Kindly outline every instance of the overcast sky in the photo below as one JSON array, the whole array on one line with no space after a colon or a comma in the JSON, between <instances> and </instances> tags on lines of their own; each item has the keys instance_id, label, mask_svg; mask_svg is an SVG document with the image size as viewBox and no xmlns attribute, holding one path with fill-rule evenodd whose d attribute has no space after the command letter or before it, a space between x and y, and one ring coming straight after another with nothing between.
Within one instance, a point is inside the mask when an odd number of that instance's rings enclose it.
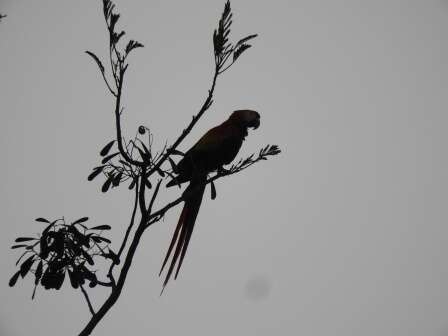
<instances>
[{"instance_id":1,"label":"overcast sky","mask_svg":"<svg viewBox=\"0 0 448 336\"><path fill-rule=\"evenodd\" d=\"M180 211L180 206L169 212L164 220L145 232L121 298L97 328L94 335L178 335L239 335L448 336L448 166L447 162L448 55L448 2L440 0L314 1L273 1L233 0L233 40L256 32L260 36L232 69L219 78L214 104L180 149L186 150L209 128L222 122L234 109L251 108L261 113L261 128L250 133L240 153L241 158L268 144L279 144L283 154L217 183L218 198L211 202L208 189L179 279L168 284L163 296L159 297L162 281L157 275ZM30 300L33 284L31 276L10 289L7 285L19 252L9 249L16 236L40 233L42 226L32 220L37 217L74 219L89 215L92 224L110 224L115 251L130 216L131 194L125 188L102 195L99 181L89 183L85 178L98 162L98 150L114 136L113 103L93 63L83 51L92 50L106 61L107 37L99 1L0 1L0 12L9 15L0 23L1 185L1 236L0 335L76 335L90 318L81 293L65 284L61 292L38 290L35 301ZM161 1L116 1L122 29L146 46L133 54L125 87L124 134L132 136L140 123L152 128L156 148L172 142L204 101L213 73L212 35L225 0ZM91 290L95 306L99 306L107 291ZM174 199L179 191L170 189L163 200Z\"/></svg>"}]
</instances>

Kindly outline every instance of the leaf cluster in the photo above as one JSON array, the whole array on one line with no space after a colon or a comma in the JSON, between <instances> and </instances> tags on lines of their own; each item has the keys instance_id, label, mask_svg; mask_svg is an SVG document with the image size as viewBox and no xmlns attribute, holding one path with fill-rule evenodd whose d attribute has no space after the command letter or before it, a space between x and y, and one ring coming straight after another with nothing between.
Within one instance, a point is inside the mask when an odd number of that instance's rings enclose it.
<instances>
[{"instance_id":1,"label":"leaf cluster","mask_svg":"<svg viewBox=\"0 0 448 336\"><path fill-rule=\"evenodd\" d=\"M267 160L269 156L274 156L280 154L281 152L280 148L276 145L267 145L259 150L257 157L254 152L248 157L244 159L240 159L237 163L232 165L227 173L224 174L224 175L236 173L242 170L247 168L253 164L259 161L263 160Z\"/></svg>"},{"instance_id":2,"label":"leaf cluster","mask_svg":"<svg viewBox=\"0 0 448 336\"><path fill-rule=\"evenodd\" d=\"M124 149L127 156L133 160L139 160L145 164L142 166L137 166L133 165L126 160L116 146L117 141L113 140L107 143L100 151L101 165L94 167L88 178L89 182L93 180L102 173L105 179L101 188L102 192L106 192L113 188L118 187L122 182L130 181L128 188L130 190L134 189L137 181L145 175L144 182L147 188L152 189L152 184L149 177L146 173L154 167L159 176L163 177L167 176L172 176L174 162L170 158L171 169L167 169L157 166L157 162L167 147L163 148L161 153L153 153L153 137L149 129L141 125L137 131L133 140L128 141ZM142 139L146 133L148 139Z\"/></svg>"},{"instance_id":3,"label":"leaf cluster","mask_svg":"<svg viewBox=\"0 0 448 336\"><path fill-rule=\"evenodd\" d=\"M123 30L119 31L116 30L118 21L121 15L115 12L115 4L109 0L103 0L103 13L106 23L109 35L109 55L111 68L111 72L113 79L113 86L107 78L104 65L98 56L94 53L90 51L85 52L95 61L110 92L116 97L118 96L121 89L120 81L128 66L126 59L134 49L143 47L143 44L137 41L130 39L124 48L119 46L119 42L126 33Z\"/></svg>"},{"instance_id":4,"label":"leaf cluster","mask_svg":"<svg viewBox=\"0 0 448 336\"><path fill-rule=\"evenodd\" d=\"M90 268L95 265L94 258L99 257L110 259L114 259L114 253L109 247L110 240L102 235L102 231L112 228L108 225L101 225L89 228L85 224L89 217L83 217L67 225L64 218L55 220L51 222L44 218L37 218L36 221L47 225L38 237L18 237L11 249L25 249L16 263L16 267L20 264L19 269L10 279L9 286L14 286L19 277L24 278L28 273L33 273L35 278L34 283L33 299L37 287L39 284L46 289L60 290L67 272L73 289L82 286L87 281L90 287L95 287L98 283L95 271Z\"/></svg>"},{"instance_id":5,"label":"leaf cluster","mask_svg":"<svg viewBox=\"0 0 448 336\"><path fill-rule=\"evenodd\" d=\"M219 73L222 73L230 67L242 54L245 51L251 47L247 42L258 36L256 33L243 38L233 45L233 44L229 42L229 37L231 29L233 13L231 11L230 1L227 1L218 24L218 28L214 30L213 37L215 60L216 67L219 69ZM231 62L227 65L230 56L232 56Z\"/></svg>"}]
</instances>

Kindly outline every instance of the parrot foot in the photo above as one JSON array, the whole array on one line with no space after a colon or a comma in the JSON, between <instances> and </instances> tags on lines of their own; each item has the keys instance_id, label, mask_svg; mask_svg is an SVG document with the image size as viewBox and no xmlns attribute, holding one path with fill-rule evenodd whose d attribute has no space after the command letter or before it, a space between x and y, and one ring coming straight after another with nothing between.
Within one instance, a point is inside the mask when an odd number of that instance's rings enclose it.
<instances>
[{"instance_id":1,"label":"parrot foot","mask_svg":"<svg viewBox=\"0 0 448 336\"><path fill-rule=\"evenodd\" d=\"M217 173L221 175L228 175L230 172L230 170L224 168L224 167L220 167L217 169Z\"/></svg>"}]
</instances>

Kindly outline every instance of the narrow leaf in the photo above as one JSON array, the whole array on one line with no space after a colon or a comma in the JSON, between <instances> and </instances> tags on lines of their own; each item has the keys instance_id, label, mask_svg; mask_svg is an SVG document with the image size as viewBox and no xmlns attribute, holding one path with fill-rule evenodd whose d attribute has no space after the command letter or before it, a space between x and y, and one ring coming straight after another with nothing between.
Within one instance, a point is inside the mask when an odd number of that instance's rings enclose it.
<instances>
[{"instance_id":1,"label":"narrow leaf","mask_svg":"<svg viewBox=\"0 0 448 336\"><path fill-rule=\"evenodd\" d=\"M111 177L109 177L103 185L101 190L105 193L106 192L107 192L113 180L113 176Z\"/></svg>"},{"instance_id":2,"label":"narrow leaf","mask_svg":"<svg viewBox=\"0 0 448 336\"><path fill-rule=\"evenodd\" d=\"M107 156L102 160L102 164L104 164L114 157L118 155L120 153L118 152L115 153Z\"/></svg>"},{"instance_id":3,"label":"narrow leaf","mask_svg":"<svg viewBox=\"0 0 448 336\"><path fill-rule=\"evenodd\" d=\"M171 166L173 172L176 173L177 173L177 167L173 160L170 158L168 158L168 160Z\"/></svg>"},{"instance_id":4,"label":"narrow leaf","mask_svg":"<svg viewBox=\"0 0 448 336\"><path fill-rule=\"evenodd\" d=\"M100 169L95 169L88 177L88 181L91 181L96 177L102 172L102 168Z\"/></svg>"},{"instance_id":5,"label":"narrow leaf","mask_svg":"<svg viewBox=\"0 0 448 336\"><path fill-rule=\"evenodd\" d=\"M213 200L215 199L217 194L216 195L216 190L214 182L213 181L209 184L211 184L211 199Z\"/></svg>"},{"instance_id":6,"label":"narrow leaf","mask_svg":"<svg viewBox=\"0 0 448 336\"><path fill-rule=\"evenodd\" d=\"M241 46L234 51L233 57L233 61L236 61L242 53L246 50L252 46L248 44L242 44Z\"/></svg>"},{"instance_id":7,"label":"narrow leaf","mask_svg":"<svg viewBox=\"0 0 448 336\"><path fill-rule=\"evenodd\" d=\"M35 221L40 222L49 223L51 222L44 218L39 217L41 218L36 218Z\"/></svg>"},{"instance_id":8,"label":"narrow leaf","mask_svg":"<svg viewBox=\"0 0 448 336\"><path fill-rule=\"evenodd\" d=\"M30 269L34 261L34 257L35 257L34 255L30 257L23 262L20 267L20 274L22 278L24 278Z\"/></svg>"},{"instance_id":9,"label":"narrow leaf","mask_svg":"<svg viewBox=\"0 0 448 336\"><path fill-rule=\"evenodd\" d=\"M17 281L20 274L20 270L18 271L13 275L9 281L9 286L12 287L16 284Z\"/></svg>"},{"instance_id":10,"label":"narrow leaf","mask_svg":"<svg viewBox=\"0 0 448 336\"><path fill-rule=\"evenodd\" d=\"M16 239L15 238L15 242L23 242L33 240L37 240L37 238L27 237L20 237Z\"/></svg>"},{"instance_id":11,"label":"narrow leaf","mask_svg":"<svg viewBox=\"0 0 448 336\"><path fill-rule=\"evenodd\" d=\"M18 259L15 264L17 267L18 264L25 255L31 251L25 251Z\"/></svg>"},{"instance_id":12,"label":"narrow leaf","mask_svg":"<svg viewBox=\"0 0 448 336\"><path fill-rule=\"evenodd\" d=\"M134 178L128 188L130 190L132 190L134 187L136 183L136 181Z\"/></svg>"},{"instance_id":13,"label":"narrow leaf","mask_svg":"<svg viewBox=\"0 0 448 336\"><path fill-rule=\"evenodd\" d=\"M111 228L111 226L109 225L101 225L97 226L90 228L90 230L110 230Z\"/></svg>"},{"instance_id":14,"label":"narrow leaf","mask_svg":"<svg viewBox=\"0 0 448 336\"><path fill-rule=\"evenodd\" d=\"M98 66L101 72L104 73L104 67L100 60L93 52L87 51L85 52L94 59Z\"/></svg>"},{"instance_id":15,"label":"narrow leaf","mask_svg":"<svg viewBox=\"0 0 448 336\"><path fill-rule=\"evenodd\" d=\"M113 186L115 187L119 185L121 181L121 178L123 174L123 172L121 172L117 174L114 178L112 182Z\"/></svg>"},{"instance_id":16,"label":"narrow leaf","mask_svg":"<svg viewBox=\"0 0 448 336\"><path fill-rule=\"evenodd\" d=\"M150 189L152 188L152 186L151 182L147 179L145 179L144 182L147 188Z\"/></svg>"},{"instance_id":17,"label":"narrow leaf","mask_svg":"<svg viewBox=\"0 0 448 336\"><path fill-rule=\"evenodd\" d=\"M10 248L12 249L15 249L23 247L27 247L29 245L22 244L18 244L20 245L14 245Z\"/></svg>"},{"instance_id":18,"label":"narrow leaf","mask_svg":"<svg viewBox=\"0 0 448 336\"><path fill-rule=\"evenodd\" d=\"M156 170L161 177L165 177L165 173L159 168L156 169Z\"/></svg>"},{"instance_id":19,"label":"narrow leaf","mask_svg":"<svg viewBox=\"0 0 448 336\"><path fill-rule=\"evenodd\" d=\"M38 265L36 269L35 276L35 285L37 285L42 275L43 267L43 261L41 260Z\"/></svg>"},{"instance_id":20,"label":"narrow leaf","mask_svg":"<svg viewBox=\"0 0 448 336\"><path fill-rule=\"evenodd\" d=\"M99 242L105 242L110 244L111 242L112 241L104 237L98 236L93 236L91 237L94 241Z\"/></svg>"},{"instance_id":21,"label":"narrow leaf","mask_svg":"<svg viewBox=\"0 0 448 336\"><path fill-rule=\"evenodd\" d=\"M73 288L77 289L79 286L78 279L78 275L73 272L69 270L68 270L70 282Z\"/></svg>"},{"instance_id":22,"label":"narrow leaf","mask_svg":"<svg viewBox=\"0 0 448 336\"><path fill-rule=\"evenodd\" d=\"M100 152L101 157L102 156L106 156L109 152L115 142L115 140L110 141L108 144L107 143L104 147Z\"/></svg>"},{"instance_id":23,"label":"narrow leaf","mask_svg":"<svg viewBox=\"0 0 448 336\"><path fill-rule=\"evenodd\" d=\"M71 225L79 224L84 222L88 221L89 217L83 217L73 222Z\"/></svg>"},{"instance_id":24,"label":"narrow leaf","mask_svg":"<svg viewBox=\"0 0 448 336\"><path fill-rule=\"evenodd\" d=\"M240 40L236 43L235 47L237 47L242 44L252 39L257 37L259 35L255 34L252 34L254 35L250 35Z\"/></svg>"}]
</instances>

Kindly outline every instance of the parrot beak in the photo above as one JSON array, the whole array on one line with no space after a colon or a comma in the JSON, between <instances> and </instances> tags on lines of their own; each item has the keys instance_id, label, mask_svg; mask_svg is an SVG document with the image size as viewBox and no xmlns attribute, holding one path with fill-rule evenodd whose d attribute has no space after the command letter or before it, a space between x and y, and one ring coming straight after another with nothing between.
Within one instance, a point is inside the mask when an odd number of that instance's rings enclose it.
<instances>
[{"instance_id":1,"label":"parrot beak","mask_svg":"<svg viewBox=\"0 0 448 336\"><path fill-rule=\"evenodd\" d=\"M255 131L260 125L260 119L258 116L258 118L254 120L253 124L251 126Z\"/></svg>"},{"instance_id":2,"label":"parrot beak","mask_svg":"<svg viewBox=\"0 0 448 336\"><path fill-rule=\"evenodd\" d=\"M260 115L259 113L254 111L255 112L255 116L254 118L249 125L250 128L251 126L254 130L257 129L260 125Z\"/></svg>"}]
</instances>

